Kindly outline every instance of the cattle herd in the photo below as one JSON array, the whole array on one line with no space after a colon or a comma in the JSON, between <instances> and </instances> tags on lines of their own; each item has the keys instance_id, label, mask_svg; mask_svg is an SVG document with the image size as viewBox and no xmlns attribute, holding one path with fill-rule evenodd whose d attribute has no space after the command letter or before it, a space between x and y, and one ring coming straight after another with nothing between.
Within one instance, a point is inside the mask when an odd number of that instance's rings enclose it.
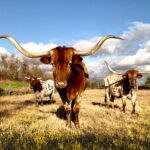
<instances>
[{"instance_id":1,"label":"cattle herd","mask_svg":"<svg viewBox=\"0 0 150 150\"><path fill-rule=\"evenodd\" d=\"M111 38L116 39L123 40L122 38L115 36L110 35L102 37L97 43L94 47L88 50L80 51L75 49L71 47L61 47L59 46L44 52L32 53L26 50L19 44L17 42L12 36L4 35L0 37L1 38L5 38L9 40L16 48L19 51L24 55L30 58L40 58L40 61L45 64L51 64L52 66L54 82L53 80L42 81L40 78L30 77L26 77L26 81L29 83L35 94L36 98L36 102L41 101L41 104L43 104L43 97L48 95L52 103L52 96L56 88L61 98L63 103L66 116L66 126L71 128L71 119L73 115L73 121L76 128L80 127L79 126L79 110L80 112L79 98L82 93L86 88L88 86L89 78L88 72L86 67L83 61L81 56L89 56L94 54L98 50L100 50L100 48L105 41ZM126 99L127 98L131 99L132 105L133 106L132 113L135 113L136 98L136 94L138 87L137 82L137 78L141 78L143 74L149 74L149 72L140 72L136 70L129 70L123 73L119 73L115 71L111 68L106 61L107 68L112 72L112 74L104 78L105 90L105 101L109 107L111 101L112 107L114 107L114 101L115 97L122 98L122 109L125 113Z\"/></svg>"}]
</instances>

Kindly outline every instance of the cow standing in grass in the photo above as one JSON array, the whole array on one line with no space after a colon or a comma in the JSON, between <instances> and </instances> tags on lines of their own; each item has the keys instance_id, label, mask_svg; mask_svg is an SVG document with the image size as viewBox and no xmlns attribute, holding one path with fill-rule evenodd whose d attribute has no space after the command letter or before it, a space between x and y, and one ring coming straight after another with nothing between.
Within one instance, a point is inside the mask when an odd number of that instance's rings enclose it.
<instances>
[{"instance_id":1,"label":"cow standing in grass","mask_svg":"<svg viewBox=\"0 0 150 150\"><path fill-rule=\"evenodd\" d=\"M11 37L6 35L2 35L4 36L0 36L0 38L5 38L7 39L24 55L31 58L35 58L40 57L41 62L45 64L51 64L52 66L55 85L64 105L66 117L66 126L71 127L71 117L77 129L79 126L79 110L80 112L79 98L81 94L86 88L88 84L88 74L87 69L83 61L81 56L89 56L94 54L102 45L105 41L111 38L116 39L121 39L120 37L112 36L111 35L102 37L97 43L95 46L88 50L83 51L79 51L71 47L59 46L57 47L44 52L34 53L32 53L26 50Z\"/></svg>"},{"instance_id":2,"label":"cow standing in grass","mask_svg":"<svg viewBox=\"0 0 150 150\"><path fill-rule=\"evenodd\" d=\"M104 78L105 92L105 103L106 101L109 107L109 103L112 102L112 107L114 107L114 101L115 97L118 98L122 98L122 102L123 106L122 109L125 113L126 101L127 98L131 100L132 102L132 112L130 113L135 113L135 108L136 104L137 94L136 94L138 89L137 80L138 78L142 78L142 74L149 74L150 72L140 72L136 70L129 70L123 73L119 73L113 70L105 60L105 62L108 68L113 74L109 75L108 76Z\"/></svg>"},{"instance_id":3,"label":"cow standing in grass","mask_svg":"<svg viewBox=\"0 0 150 150\"><path fill-rule=\"evenodd\" d=\"M40 99L42 105L43 103L43 99L45 96L49 96L51 104L53 101L52 96L55 90L55 88L54 81L52 80L43 81L39 78L33 77L26 77L26 81L30 84L31 90L32 88L35 94L36 100L37 105L38 104Z\"/></svg>"}]
</instances>

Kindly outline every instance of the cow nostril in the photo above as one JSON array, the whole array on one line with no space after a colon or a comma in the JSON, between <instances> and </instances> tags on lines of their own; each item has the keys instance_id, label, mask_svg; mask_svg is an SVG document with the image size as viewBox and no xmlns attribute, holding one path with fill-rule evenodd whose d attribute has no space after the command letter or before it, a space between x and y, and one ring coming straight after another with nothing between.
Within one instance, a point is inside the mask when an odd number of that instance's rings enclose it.
<instances>
[{"instance_id":1,"label":"cow nostril","mask_svg":"<svg viewBox=\"0 0 150 150\"><path fill-rule=\"evenodd\" d=\"M58 82L58 85L64 85L66 83L62 82Z\"/></svg>"},{"instance_id":2,"label":"cow nostril","mask_svg":"<svg viewBox=\"0 0 150 150\"><path fill-rule=\"evenodd\" d=\"M61 88L63 88L67 86L67 82L66 81L62 82L64 81L58 81L60 82L56 82L56 87Z\"/></svg>"}]
</instances>

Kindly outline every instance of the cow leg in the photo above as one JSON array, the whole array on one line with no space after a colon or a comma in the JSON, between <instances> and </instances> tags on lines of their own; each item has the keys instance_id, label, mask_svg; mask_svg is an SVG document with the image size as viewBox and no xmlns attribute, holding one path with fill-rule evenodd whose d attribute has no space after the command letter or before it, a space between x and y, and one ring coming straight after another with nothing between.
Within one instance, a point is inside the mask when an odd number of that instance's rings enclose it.
<instances>
[{"instance_id":1,"label":"cow leg","mask_svg":"<svg viewBox=\"0 0 150 150\"><path fill-rule=\"evenodd\" d=\"M105 95L104 102L107 103L107 98L108 100L107 95L107 89L105 87Z\"/></svg>"},{"instance_id":2,"label":"cow leg","mask_svg":"<svg viewBox=\"0 0 150 150\"><path fill-rule=\"evenodd\" d=\"M38 100L36 97L36 105L38 106L39 105Z\"/></svg>"},{"instance_id":3,"label":"cow leg","mask_svg":"<svg viewBox=\"0 0 150 150\"><path fill-rule=\"evenodd\" d=\"M43 98L41 98L41 105L43 105Z\"/></svg>"},{"instance_id":4,"label":"cow leg","mask_svg":"<svg viewBox=\"0 0 150 150\"><path fill-rule=\"evenodd\" d=\"M66 117L66 127L70 127L71 129L71 104L66 102L64 106Z\"/></svg>"},{"instance_id":5,"label":"cow leg","mask_svg":"<svg viewBox=\"0 0 150 150\"><path fill-rule=\"evenodd\" d=\"M126 96L122 96L122 111L125 112L126 102Z\"/></svg>"},{"instance_id":6,"label":"cow leg","mask_svg":"<svg viewBox=\"0 0 150 150\"><path fill-rule=\"evenodd\" d=\"M52 94L49 95L50 101L51 104L53 102L52 98Z\"/></svg>"},{"instance_id":7,"label":"cow leg","mask_svg":"<svg viewBox=\"0 0 150 150\"><path fill-rule=\"evenodd\" d=\"M39 101L38 103L39 97L39 92L35 92L36 101L36 105L39 105Z\"/></svg>"},{"instance_id":8,"label":"cow leg","mask_svg":"<svg viewBox=\"0 0 150 150\"><path fill-rule=\"evenodd\" d=\"M42 106L43 104L43 100L44 94L42 92L40 96L41 104Z\"/></svg>"},{"instance_id":9,"label":"cow leg","mask_svg":"<svg viewBox=\"0 0 150 150\"><path fill-rule=\"evenodd\" d=\"M79 113L80 107L78 98L76 98L74 102L73 109L73 121L76 128L79 128Z\"/></svg>"},{"instance_id":10,"label":"cow leg","mask_svg":"<svg viewBox=\"0 0 150 150\"><path fill-rule=\"evenodd\" d=\"M114 100L115 98L112 94L110 99L112 107L114 110Z\"/></svg>"},{"instance_id":11,"label":"cow leg","mask_svg":"<svg viewBox=\"0 0 150 150\"><path fill-rule=\"evenodd\" d=\"M132 113L131 111L132 114L135 113L136 100L136 93L132 94L131 100L132 102Z\"/></svg>"},{"instance_id":12,"label":"cow leg","mask_svg":"<svg viewBox=\"0 0 150 150\"><path fill-rule=\"evenodd\" d=\"M105 90L105 101L107 104L108 109L109 108L110 102L110 98L109 89L107 87Z\"/></svg>"}]
</instances>

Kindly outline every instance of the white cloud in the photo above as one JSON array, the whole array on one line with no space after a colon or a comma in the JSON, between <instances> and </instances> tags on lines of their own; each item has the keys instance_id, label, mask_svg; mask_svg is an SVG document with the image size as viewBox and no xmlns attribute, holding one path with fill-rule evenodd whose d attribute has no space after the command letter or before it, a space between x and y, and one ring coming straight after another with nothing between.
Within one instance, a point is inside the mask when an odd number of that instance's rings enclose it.
<instances>
[{"instance_id":1,"label":"white cloud","mask_svg":"<svg viewBox=\"0 0 150 150\"><path fill-rule=\"evenodd\" d=\"M0 56L7 55L11 55L10 52L8 52L5 48L1 47L0 48Z\"/></svg>"},{"instance_id":2,"label":"white cloud","mask_svg":"<svg viewBox=\"0 0 150 150\"><path fill-rule=\"evenodd\" d=\"M105 76L110 73L109 72L106 66L102 61L106 60L110 63L113 68L119 71L125 71L131 69L137 69L141 71L150 71L150 24L141 22L134 22L130 24L130 25L127 29L127 30L122 32L122 35L118 35L126 40L124 40L110 39L106 41L94 56L90 57L85 57L84 60L87 66L91 78L100 78ZM23 48L31 52L37 52L46 51L57 46L56 44L52 43L47 44L30 42L29 43L25 43L21 44ZM74 41L73 46L75 49L80 50L87 50L93 47L98 41L101 37L94 37L88 40L82 40ZM51 70L51 66L49 65L41 65L39 59L30 59L20 54L18 56L19 58L24 60L25 59L30 62L34 64L39 65L40 63L40 68L43 68L43 70ZM0 49L0 53L9 53L7 50L1 47Z\"/></svg>"},{"instance_id":3,"label":"white cloud","mask_svg":"<svg viewBox=\"0 0 150 150\"><path fill-rule=\"evenodd\" d=\"M128 26L128 30L123 32L122 36L121 34L120 36L124 38L126 40L121 41L117 40L113 40L109 39L110 40L106 41L102 47L101 51L98 51L97 56L99 56L100 57L95 57L95 61L94 58L88 57L86 61L90 62L91 59L93 63L88 63L88 68L89 72L92 72L92 76L100 78L105 76L108 73L106 65L104 65L103 60L107 60L115 70L117 70L121 72L123 72L130 69L136 69L140 71L150 71L150 24L148 24L140 22L133 22L129 28ZM97 66L95 66L95 62L97 62ZM87 40L86 43L88 43L89 42ZM89 43L91 43L90 39ZM92 43L94 43L93 40ZM75 44L78 45L78 43Z\"/></svg>"},{"instance_id":4,"label":"white cloud","mask_svg":"<svg viewBox=\"0 0 150 150\"><path fill-rule=\"evenodd\" d=\"M47 51L57 46L57 45L52 43L48 44L38 43L39 44L32 42L27 43L21 44L22 47L28 51L31 52L37 53L43 51ZM19 53L18 57L21 61L25 60L31 63L36 65L40 65L41 63L39 59L40 58L34 58L36 59L26 57L20 53Z\"/></svg>"},{"instance_id":5,"label":"white cloud","mask_svg":"<svg viewBox=\"0 0 150 150\"><path fill-rule=\"evenodd\" d=\"M47 51L57 46L57 45L52 43L48 44L38 43L39 44L32 42L28 42L30 43L25 43L20 45L25 49L30 52L34 52L37 53L35 52Z\"/></svg>"},{"instance_id":6,"label":"white cloud","mask_svg":"<svg viewBox=\"0 0 150 150\"><path fill-rule=\"evenodd\" d=\"M94 56L100 54L100 55L103 54L113 54L115 50L120 42L120 40L116 39L108 39L108 40L104 42L104 43L96 53ZM77 50L81 50L86 51L95 46L95 44L103 37L95 37L89 40L82 40L76 41L73 45L73 47Z\"/></svg>"}]
</instances>

